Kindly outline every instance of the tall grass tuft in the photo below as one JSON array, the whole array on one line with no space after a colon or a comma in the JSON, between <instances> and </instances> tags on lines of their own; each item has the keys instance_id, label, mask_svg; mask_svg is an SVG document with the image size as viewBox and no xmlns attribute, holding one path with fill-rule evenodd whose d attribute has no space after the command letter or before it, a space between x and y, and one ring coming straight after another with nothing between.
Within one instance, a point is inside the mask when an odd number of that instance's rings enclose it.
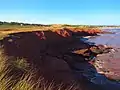
<instances>
[{"instance_id":1,"label":"tall grass tuft","mask_svg":"<svg viewBox=\"0 0 120 90\"><path fill-rule=\"evenodd\" d=\"M2 48L0 48L0 90L63 90L62 88L63 86L62 84L57 86L59 87L57 88L54 87L54 83L53 82L49 83L46 83L42 77L40 76L41 77L37 80L34 80L34 79L36 76L36 69L32 68L30 68L30 66L26 59L25 58L21 58L9 57L8 56L4 54L4 49ZM65 90L78 90L78 88L74 88L74 84L73 86L69 86L68 88L64 89Z\"/></svg>"}]
</instances>

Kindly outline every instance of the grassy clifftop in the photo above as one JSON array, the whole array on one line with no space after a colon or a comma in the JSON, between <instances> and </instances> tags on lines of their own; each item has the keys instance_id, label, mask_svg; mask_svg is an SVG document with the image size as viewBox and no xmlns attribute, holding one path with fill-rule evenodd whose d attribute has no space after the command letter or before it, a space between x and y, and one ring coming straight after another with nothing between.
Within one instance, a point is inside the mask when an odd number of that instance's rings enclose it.
<instances>
[{"instance_id":1,"label":"grassy clifftop","mask_svg":"<svg viewBox=\"0 0 120 90\"><path fill-rule=\"evenodd\" d=\"M79 42L79 39L77 39L73 38L73 34L75 36L79 36L96 35L97 33L101 33L101 30L100 30L96 28L80 27L62 26L34 26L20 26L13 25L9 26L0 26L0 78L0 90L52 90L81 90L82 86L78 85L76 81L77 81L74 77L71 70L69 66L65 61L67 60L71 63L76 57L69 54L72 50L82 48L87 48L90 46L83 43ZM81 61L85 61L83 56L79 58Z\"/></svg>"}]
</instances>

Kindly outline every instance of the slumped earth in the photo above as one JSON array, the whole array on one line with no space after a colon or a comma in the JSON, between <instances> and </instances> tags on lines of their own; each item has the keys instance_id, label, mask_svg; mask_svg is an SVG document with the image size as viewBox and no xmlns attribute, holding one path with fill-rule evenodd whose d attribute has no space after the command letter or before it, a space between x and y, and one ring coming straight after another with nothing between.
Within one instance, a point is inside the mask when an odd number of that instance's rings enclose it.
<instances>
[{"instance_id":1,"label":"slumped earth","mask_svg":"<svg viewBox=\"0 0 120 90\"><path fill-rule=\"evenodd\" d=\"M120 82L115 80L119 80L119 74L120 69L119 67L119 63L118 63L120 59L118 53L119 55L119 49L113 49L115 48L109 45L107 46L100 42L97 44L103 44L103 45L94 45L96 44L95 39L102 37L103 36L96 36L98 32L99 31L90 33L82 31L83 32L77 32L77 30L74 32L68 29L63 29L65 30L60 30L52 32L53 31L38 31L30 32L18 33L10 34L6 37L1 40L1 45L3 49L4 47L4 53L7 57L20 58L24 58L27 60L25 61L29 63L29 68L36 68L36 75L33 80L37 80L40 76L43 76L45 81L49 82L53 81L56 85L55 84L56 88L58 84L63 83L64 85L63 89L64 88L72 84L76 84L79 86L75 89L70 89L73 90L120 90ZM13 70L10 74L15 74L15 77L18 81L20 76L21 77L24 72L24 70L20 71ZM85 39L84 36L95 36L94 38L90 39ZM114 34L101 34L104 35L116 35ZM88 41L92 41L92 44L89 44ZM87 42L84 40L88 40Z\"/></svg>"}]
</instances>

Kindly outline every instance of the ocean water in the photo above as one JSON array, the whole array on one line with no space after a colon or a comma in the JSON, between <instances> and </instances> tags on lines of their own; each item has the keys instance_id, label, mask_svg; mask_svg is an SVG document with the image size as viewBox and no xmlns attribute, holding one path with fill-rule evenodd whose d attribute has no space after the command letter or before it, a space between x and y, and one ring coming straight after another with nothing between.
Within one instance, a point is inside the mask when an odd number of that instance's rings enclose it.
<instances>
[{"instance_id":1,"label":"ocean water","mask_svg":"<svg viewBox=\"0 0 120 90\"><path fill-rule=\"evenodd\" d=\"M84 78L86 78L89 82L90 83L86 83L86 87L90 88L87 90L120 90L120 82L118 81L112 81L108 79L105 75L99 73L99 71L98 73L94 67L90 67L86 65L88 64L82 64L86 66L83 67L89 67L86 69L84 68L84 74L83 72ZM117 59L120 58L120 50L119 52L120 48L120 29L103 29L106 31L113 32L113 34L99 34L98 36L94 36L89 38L81 38L79 39L87 43L91 44L100 45L98 44L107 45L117 49L118 51L113 54L114 58L113 56L113 60L117 58ZM104 58L104 57L101 59L109 59L109 58L111 54L110 55L108 54L109 55ZM80 66L81 69L81 64L77 65ZM118 68L120 65L120 64L118 64Z\"/></svg>"},{"instance_id":2,"label":"ocean water","mask_svg":"<svg viewBox=\"0 0 120 90\"><path fill-rule=\"evenodd\" d=\"M97 45L100 44L106 45L118 48L120 48L120 29L103 29L106 31L112 32L115 34L99 34L100 36L93 37L88 39L87 41L93 43Z\"/></svg>"}]
</instances>

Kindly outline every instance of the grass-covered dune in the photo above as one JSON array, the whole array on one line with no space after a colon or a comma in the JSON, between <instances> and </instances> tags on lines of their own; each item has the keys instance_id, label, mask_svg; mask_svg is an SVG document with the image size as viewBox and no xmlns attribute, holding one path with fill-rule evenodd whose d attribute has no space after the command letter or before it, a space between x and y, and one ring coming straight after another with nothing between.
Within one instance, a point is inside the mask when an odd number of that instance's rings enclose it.
<instances>
[{"instance_id":1,"label":"grass-covered dune","mask_svg":"<svg viewBox=\"0 0 120 90\"><path fill-rule=\"evenodd\" d=\"M6 28L0 28L0 38L1 36L0 43L0 90L84 90L82 85L82 81L75 78L73 72L72 74L71 65L76 61L73 61L77 59L80 62L85 60L84 56L82 54L77 56L72 55L73 50L86 49L91 47L89 45L79 41L79 40L80 39L75 37L80 36L97 35L97 33L101 33L101 30L94 28L85 28L61 27L58 28L54 27L41 27L41 28L37 26L38 27L28 27L20 28L16 27Z\"/></svg>"}]
</instances>

